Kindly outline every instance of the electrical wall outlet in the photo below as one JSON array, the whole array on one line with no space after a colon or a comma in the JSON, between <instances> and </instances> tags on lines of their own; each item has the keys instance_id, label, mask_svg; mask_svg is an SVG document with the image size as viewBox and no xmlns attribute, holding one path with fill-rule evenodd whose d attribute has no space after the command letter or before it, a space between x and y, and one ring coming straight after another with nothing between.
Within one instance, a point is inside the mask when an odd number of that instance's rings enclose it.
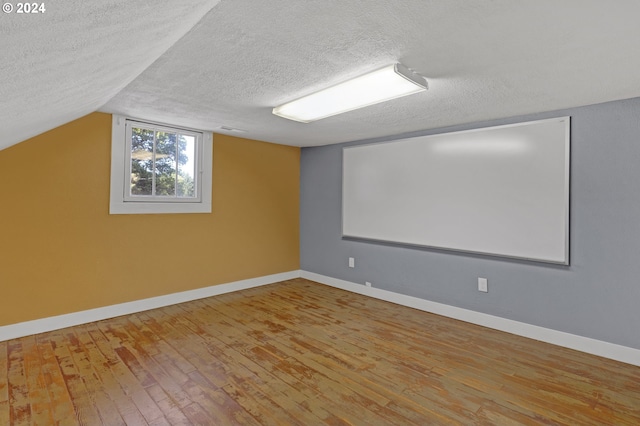
<instances>
[{"instance_id":1,"label":"electrical wall outlet","mask_svg":"<svg viewBox=\"0 0 640 426\"><path fill-rule=\"evenodd\" d=\"M488 280L485 278L478 278L478 291L483 292L488 292Z\"/></svg>"},{"instance_id":2,"label":"electrical wall outlet","mask_svg":"<svg viewBox=\"0 0 640 426\"><path fill-rule=\"evenodd\" d=\"M348 264L350 268L354 268L355 266L355 259L353 257L349 257L348 262Z\"/></svg>"}]
</instances>

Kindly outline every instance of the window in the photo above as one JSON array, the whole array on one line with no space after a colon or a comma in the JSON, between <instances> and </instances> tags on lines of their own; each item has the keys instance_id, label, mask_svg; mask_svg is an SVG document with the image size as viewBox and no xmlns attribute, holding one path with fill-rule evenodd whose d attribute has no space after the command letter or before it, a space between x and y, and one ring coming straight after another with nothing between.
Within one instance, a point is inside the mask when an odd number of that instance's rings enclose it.
<instances>
[{"instance_id":1,"label":"window","mask_svg":"<svg viewBox=\"0 0 640 426\"><path fill-rule=\"evenodd\" d=\"M135 120L113 115L112 134L111 199L110 214L145 213L211 213L212 138L211 133Z\"/></svg>"}]
</instances>

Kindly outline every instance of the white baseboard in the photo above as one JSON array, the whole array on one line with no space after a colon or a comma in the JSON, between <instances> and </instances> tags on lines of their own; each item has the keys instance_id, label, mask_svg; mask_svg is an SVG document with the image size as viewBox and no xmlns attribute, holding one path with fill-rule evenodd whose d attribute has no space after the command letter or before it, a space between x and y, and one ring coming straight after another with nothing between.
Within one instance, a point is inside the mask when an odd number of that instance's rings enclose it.
<instances>
[{"instance_id":1,"label":"white baseboard","mask_svg":"<svg viewBox=\"0 0 640 426\"><path fill-rule=\"evenodd\" d=\"M630 364L640 366L640 350L602 341L469 310L376 288L368 287L351 282L305 271L298 270L228 283L103 307L4 326L0 326L0 342L17 338L143 311L274 283L300 277L345 290L428 312L494 329L603 357Z\"/></svg>"},{"instance_id":2,"label":"white baseboard","mask_svg":"<svg viewBox=\"0 0 640 426\"><path fill-rule=\"evenodd\" d=\"M301 270L287 272L254 278L171 294L144 299L72 313L13 324L0 327L0 341L3 341L87 323L148 310L161 307L236 291L260 286L300 277Z\"/></svg>"},{"instance_id":3,"label":"white baseboard","mask_svg":"<svg viewBox=\"0 0 640 426\"><path fill-rule=\"evenodd\" d=\"M564 347L599 356L634 365L640 366L640 350L555 330L503 318L487 314L456 307L376 288L368 287L358 284L306 271L301 271L301 277L327 285L360 294L459 320Z\"/></svg>"}]
</instances>

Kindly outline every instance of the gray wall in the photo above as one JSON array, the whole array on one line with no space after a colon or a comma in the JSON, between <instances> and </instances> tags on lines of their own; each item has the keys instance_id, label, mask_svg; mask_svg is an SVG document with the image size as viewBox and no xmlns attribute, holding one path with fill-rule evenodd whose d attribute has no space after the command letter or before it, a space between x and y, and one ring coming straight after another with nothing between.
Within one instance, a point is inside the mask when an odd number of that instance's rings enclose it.
<instances>
[{"instance_id":1,"label":"gray wall","mask_svg":"<svg viewBox=\"0 0 640 426\"><path fill-rule=\"evenodd\" d=\"M409 136L431 134L569 115L572 119L570 266L558 266L479 255L343 240L341 236L341 205L342 149L346 144L301 149L301 266L303 270L362 284L367 280L378 288L634 348L640 348L640 98L578 108L467 125L352 143L367 143ZM489 281L489 294L477 292L477 277L486 277ZM349 256L356 258L356 269L348 268Z\"/></svg>"}]
</instances>

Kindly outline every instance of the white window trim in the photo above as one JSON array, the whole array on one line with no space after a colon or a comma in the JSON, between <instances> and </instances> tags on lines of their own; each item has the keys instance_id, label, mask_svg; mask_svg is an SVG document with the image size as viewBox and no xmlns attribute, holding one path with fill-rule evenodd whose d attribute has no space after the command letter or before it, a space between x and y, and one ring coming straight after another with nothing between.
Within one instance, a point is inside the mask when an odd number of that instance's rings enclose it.
<instances>
[{"instance_id":1,"label":"white window trim","mask_svg":"<svg viewBox=\"0 0 640 426\"><path fill-rule=\"evenodd\" d=\"M202 166L201 164L203 152L203 132L158 125L153 123L127 119L125 125L125 140L126 142L125 153L129 154L131 151L131 144L132 128L139 127L159 131L182 134L195 137L196 143L195 157L196 191L196 197L175 197L140 195L131 195L127 189L125 183L124 194L124 202L167 202L168 197L171 203L181 202L192 203L200 203L201 199L202 188L200 184L202 173ZM131 162L128 157L125 163L126 170L124 174L124 179L131 175Z\"/></svg>"},{"instance_id":2,"label":"white window trim","mask_svg":"<svg viewBox=\"0 0 640 426\"><path fill-rule=\"evenodd\" d=\"M125 173L129 169L127 161L126 121L130 120L150 123L144 120L138 120L114 114L112 118L111 178L110 195L110 214L162 214L185 213L211 213L212 185L212 163L213 149L212 134L208 132L197 131L202 133L202 149L199 164L200 168L198 185L200 185L201 195L200 200L181 200L174 202L160 202L156 200L127 200L125 196Z\"/></svg>"}]
</instances>

